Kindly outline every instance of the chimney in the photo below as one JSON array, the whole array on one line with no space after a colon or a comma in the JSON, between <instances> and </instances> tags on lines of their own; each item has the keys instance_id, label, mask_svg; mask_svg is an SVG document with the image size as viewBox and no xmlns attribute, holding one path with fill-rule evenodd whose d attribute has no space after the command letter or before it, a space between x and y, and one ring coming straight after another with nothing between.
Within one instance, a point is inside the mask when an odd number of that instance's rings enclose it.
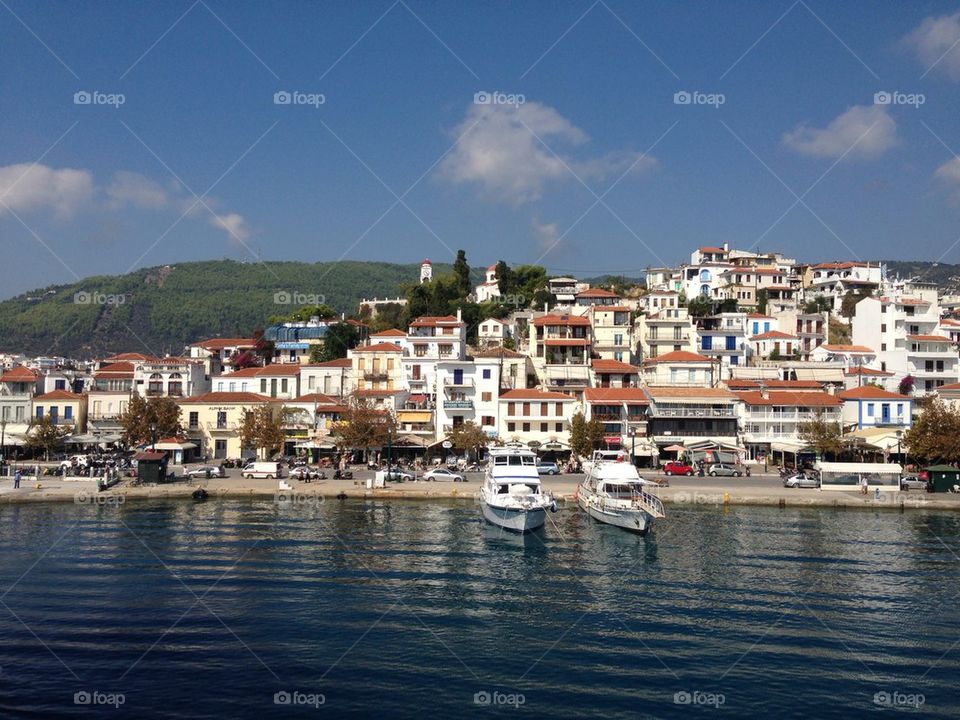
<instances>
[{"instance_id":1,"label":"chimney","mask_svg":"<svg viewBox=\"0 0 960 720\"><path fill-rule=\"evenodd\" d=\"M830 382L825 385L825 390L829 395L834 396L836 395L837 388L835 383Z\"/></svg>"},{"instance_id":2,"label":"chimney","mask_svg":"<svg viewBox=\"0 0 960 720\"><path fill-rule=\"evenodd\" d=\"M543 308L544 313L547 313L548 311L548 304L545 300Z\"/></svg>"},{"instance_id":3,"label":"chimney","mask_svg":"<svg viewBox=\"0 0 960 720\"><path fill-rule=\"evenodd\" d=\"M761 384L759 390L762 399L769 399L769 392L768 388L765 384Z\"/></svg>"},{"instance_id":4,"label":"chimney","mask_svg":"<svg viewBox=\"0 0 960 720\"><path fill-rule=\"evenodd\" d=\"M728 242L724 242L722 246L724 251L727 252L729 251L729 244Z\"/></svg>"},{"instance_id":5,"label":"chimney","mask_svg":"<svg viewBox=\"0 0 960 720\"><path fill-rule=\"evenodd\" d=\"M459 306L457 309L457 313L456 317L458 322L462 322L462 310Z\"/></svg>"}]
</instances>

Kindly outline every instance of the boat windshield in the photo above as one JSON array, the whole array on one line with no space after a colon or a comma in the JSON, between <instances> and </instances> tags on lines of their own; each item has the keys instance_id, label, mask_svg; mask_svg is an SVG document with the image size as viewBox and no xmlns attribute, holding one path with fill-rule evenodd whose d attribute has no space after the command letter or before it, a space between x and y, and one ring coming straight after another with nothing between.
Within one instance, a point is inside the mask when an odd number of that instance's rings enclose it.
<instances>
[{"instance_id":1,"label":"boat windshield","mask_svg":"<svg viewBox=\"0 0 960 720\"><path fill-rule=\"evenodd\" d=\"M639 489L639 483L604 483L602 487L602 492L608 496L613 498L624 499L630 499Z\"/></svg>"},{"instance_id":2,"label":"boat windshield","mask_svg":"<svg viewBox=\"0 0 960 720\"><path fill-rule=\"evenodd\" d=\"M503 465L518 466L522 465L531 466L536 466L536 461L535 456L531 455L499 455L493 457L494 465Z\"/></svg>"}]
</instances>

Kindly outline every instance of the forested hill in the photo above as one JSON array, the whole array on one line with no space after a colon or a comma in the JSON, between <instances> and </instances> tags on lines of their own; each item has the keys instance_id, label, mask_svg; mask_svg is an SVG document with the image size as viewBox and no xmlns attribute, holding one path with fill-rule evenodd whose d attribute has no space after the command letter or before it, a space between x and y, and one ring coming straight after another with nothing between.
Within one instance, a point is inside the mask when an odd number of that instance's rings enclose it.
<instances>
[{"instance_id":1,"label":"forested hill","mask_svg":"<svg viewBox=\"0 0 960 720\"><path fill-rule=\"evenodd\" d=\"M270 316L289 314L301 305L324 302L342 312L355 313L361 297L397 297L405 284L418 282L420 265L349 261L316 263L292 262L244 263L224 260L185 263L139 270L126 275L90 277L75 283L38 289L0 303L0 351L87 358L125 350L152 354L179 353L186 344L210 337L248 336L254 328L263 327ZM450 265L434 265L434 276L450 270Z\"/></svg>"}]
</instances>

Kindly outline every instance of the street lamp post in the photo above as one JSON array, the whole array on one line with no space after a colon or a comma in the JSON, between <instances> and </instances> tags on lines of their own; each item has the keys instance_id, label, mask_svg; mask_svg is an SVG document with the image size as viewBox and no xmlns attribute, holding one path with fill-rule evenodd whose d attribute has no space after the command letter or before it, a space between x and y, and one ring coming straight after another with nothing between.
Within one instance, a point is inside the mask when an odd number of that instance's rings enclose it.
<instances>
[{"instance_id":1,"label":"street lamp post","mask_svg":"<svg viewBox=\"0 0 960 720\"><path fill-rule=\"evenodd\" d=\"M629 433L631 438L631 459L630 457L631 464L636 465L635 452L635 448L636 428L632 428Z\"/></svg>"},{"instance_id":2,"label":"street lamp post","mask_svg":"<svg viewBox=\"0 0 960 720\"><path fill-rule=\"evenodd\" d=\"M901 442L903 433L902 429L898 429L896 432L898 453L897 451L898 461L903 464L902 460L901 451Z\"/></svg>"},{"instance_id":3,"label":"street lamp post","mask_svg":"<svg viewBox=\"0 0 960 720\"><path fill-rule=\"evenodd\" d=\"M156 441L157 427L156 423L151 423L149 427L151 435L151 450L155 452L156 448Z\"/></svg>"}]
</instances>

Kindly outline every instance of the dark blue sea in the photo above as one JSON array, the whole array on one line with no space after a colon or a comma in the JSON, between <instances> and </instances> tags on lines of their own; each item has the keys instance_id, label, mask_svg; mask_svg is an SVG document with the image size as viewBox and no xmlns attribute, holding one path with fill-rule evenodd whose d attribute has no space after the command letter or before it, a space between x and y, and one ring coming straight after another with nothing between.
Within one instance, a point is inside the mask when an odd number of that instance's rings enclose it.
<instances>
[{"instance_id":1,"label":"dark blue sea","mask_svg":"<svg viewBox=\"0 0 960 720\"><path fill-rule=\"evenodd\" d=\"M212 499L205 503L153 501L101 507L49 504L0 508L0 717L218 718L355 717L784 717L847 718L879 714L960 717L960 515L925 512L686 508L674 506L646 539L600 525L571 508L552 516L544 533L517 539L484 527L474 504L412 501L244 502Z\"/></svg>"}]
</instances>

